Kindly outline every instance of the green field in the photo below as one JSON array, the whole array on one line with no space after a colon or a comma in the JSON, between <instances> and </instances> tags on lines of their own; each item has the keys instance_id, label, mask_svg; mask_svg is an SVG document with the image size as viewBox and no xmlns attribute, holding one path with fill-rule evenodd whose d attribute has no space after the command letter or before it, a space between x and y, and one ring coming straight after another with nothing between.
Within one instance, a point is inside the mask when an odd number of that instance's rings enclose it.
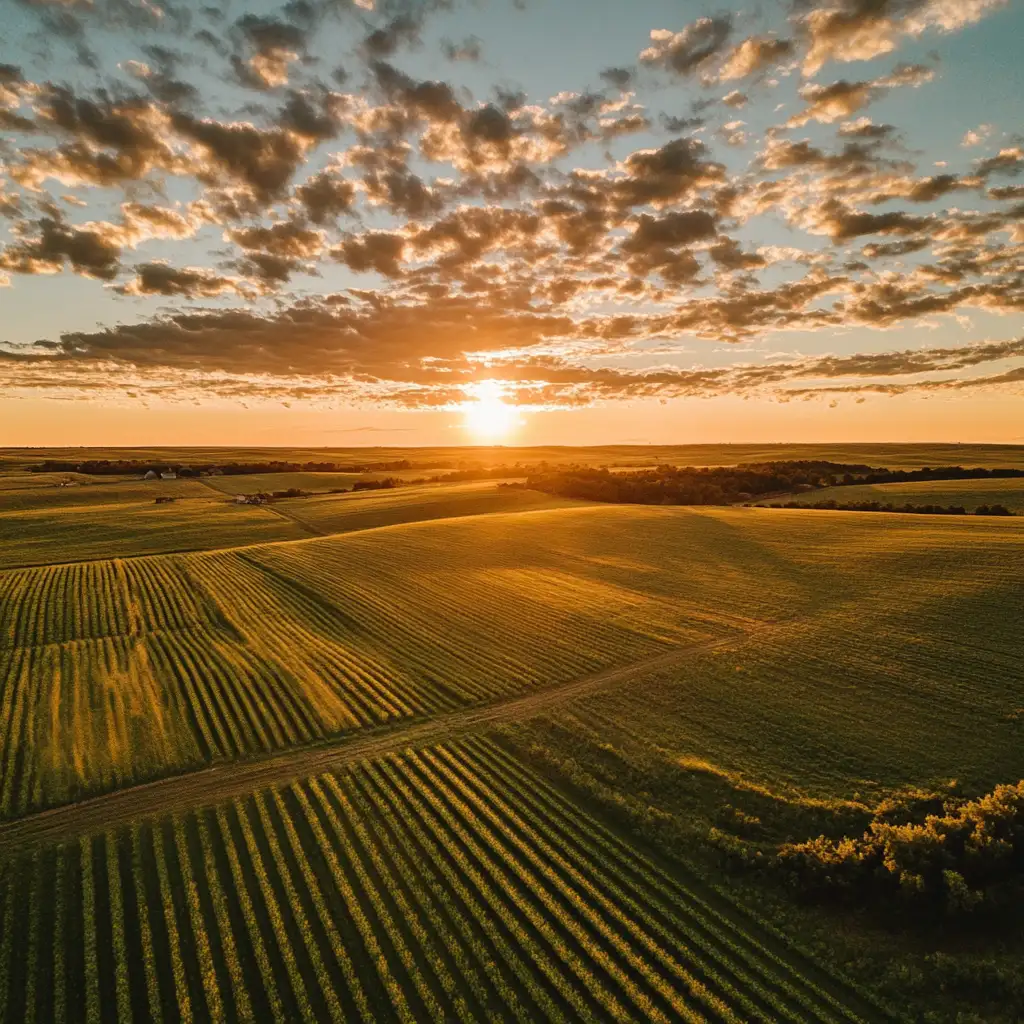
<instances>
[{"instance_id":1,"label":"green field","mask_svg":"<svg viewBox=\"0 0 1024 1024\"><path fill-rule=\"evenodd\" d=\"M145 502L34 508L0 513L0 568L125 557L156 552L201 549L297 538L309 535L300 525L265 508L241 506L220 499L189 499L165 505L155 505L152 499Z\"/></svg>"},{"instance_id":2,"label":"green field","mask_svg":"<svg viewBox=\"0 0 1024 1024\"><path fill-rule=\"evenodd\" d=\"M327 492L336 489L350 490L356 481L377 480L389 477L401 480L416 479L431 475L431 471L418 469L387 472L352 473L340 472L296 472L211 476L202 479L211 487L228 495L267 493L295 488L313 493Z\"/></svg>"},{"instance_id":3,"label":"green field","mask_svg":"<svg viewBox=\"0 0 1024 1024\"><path fill-rule=\"evenodd\" d=\"M241 506L200 480L181 479L170 481L99 483L78 488L50 488L0 492L0 569L171 552L238 547L433 519L578 504L532 492L501 488L493 482L402 487L387 490L315 495L309 498L277 500L266 506ZM157 505L154 499L159 495L176 497L173 503Z\"/></svg>"},{"instance_id":4,"label":"green field","mask_svg":"<svg viewBox=\"0 0 1024 1024\"><path fill-rule=\"evenodd\" d=\"M839 503L877 502L898 505L913 504L924 505L961 506L970 512L980 505L1001 504L1015 513L1024 513L1024 479L985 479L950 481L923 481L831 487L795 495L771 499L767 504L779 504L791 499L806 503L833 500Z\"/></svg>"},{"instance_id":5,"label":"green field","mask_svg":"<svg viewBox=\"0 0 1024 1024\"><path fill-rule=\"evenodd\" d=\"M173 818L62 844L9 864L0 888L6 939L0 954L7 984L0 997L10 1020L399 1020L788 1021L862 1020L840 1001L853 995L697 882L660 869L491 742L474 741L401 755ZM22 922L27 942L10 942L13 920Z\"/></svg>"},{"instance_id":6,"label":"green field","mask_svg":"<svg viewBox=\"0 0 1024 1024\"><path fill-rule=\"evenodd\" d=\"M315 532L329 534L371 529L437 519L571 506L582 503L530 491L502 488L492 481L461 484L423 485L336 495L313 496L307 499L289 499L277 505Z\"/></svg>"},{"instance_id":7,"label":"green field","mask_svg":"<svg viewBox=\"0 0 1024 1024\"><path fill-rule=\"evenodd\" d=\"M206 495L163 506L135 497L138 480L59 489L86 496L122 493L121 501L0 512L0 558L40 565L0 570L0 1021L408 1020L1017 1021L1024 1015L1020 927L916 929L857 908L807 903L764 869L780 846L817 836L858 836L882 808L897 816L949 795L977 796L1020 777L1024 721L1024 520L754 509L587 505L488 483L418 486L239 506L195 480Z\"/></svg>"},{"instance_id":8,"label":"green field","mask_svg":"<svg viewBox=\"0 0 1024 1024\"><path fill-rule=\"evenodd\" d=\"M94 477L84 477L76 486L62 487L52 484L19 487L0 488L0 512L97 507L110 505L153 504L158 496L172 497L176 500L186 498L211 499L216 494L200 480L187 478L171 480L144 481L136 479Z\"/></svg>"}]
</instances>

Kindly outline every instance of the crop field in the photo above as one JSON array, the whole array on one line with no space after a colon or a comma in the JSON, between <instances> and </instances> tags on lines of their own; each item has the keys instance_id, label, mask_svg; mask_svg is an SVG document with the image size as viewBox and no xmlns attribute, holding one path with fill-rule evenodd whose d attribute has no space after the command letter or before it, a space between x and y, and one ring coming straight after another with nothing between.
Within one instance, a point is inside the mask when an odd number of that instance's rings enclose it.
<instances>
[{"instance_id":1,"label":"crop field","mask_svg":"<svg viewBox=\"0 0 1024 1024\"><path fill-rule=\"evenodd\" d=\"M663 870L489 740L474 740L396 755L220 805L71 841L8 860L0 884L0 1019L26 1021L484 1021L850 1021L882 1016L846 986L795 956L775 937L693 879ZM24 941L13 942L12 921L19 921Z\"/></svg>"},{"instance_id":2,"label":"crop field","mask_svg":"<svg viewBox=\"0 0 1024 1024\"><path fill-rule=\"evenodd\" d=\"M1017 573L1022 523L961 521L933 526L912 517L841 516L842 524L818 514L763 511L578 507L438 521L289 544L19 570L0 574L0 764L0 814L9 816L184 768L308 743L354 729L437 713L553 685L676 647L782 626L797 618L810 630L819 616L824 644L844 608L854 609L886 579L935 578L935 590L921 582L921 601L950 601L949 574L981 591L985 572Z\"/></svg>"},{"instance_id":3,"label":"crop field","mask_svg":"<svg viewBox=\"0 0 1024 1024\"><path fill-rule=\"evenodd\" d=\"M21 570L0 574L0 763L7 765L0 782L0 817L187 767L306 743L352 729L437 712L567 680L656 653L672 644L696 642L742 629L772 608L755 598L745 619L731 597L728 610L698 600L699 571L655 571L639 586L623 586L623 553L632 542L609 528L609 510L594 510L590 523L596 537L603 523L608 566L549 547L560 536L568 546L583 540L555 511L445 521L305 542L199 554L122 560ZM679 531L680 554L690 531Z\"/></svg>"},{"instance_id":4,"label":"crop field","mask_svg":"<svg viewBox=\"0 0 1024 1024\"><path fill-rule=\"evenodd\" d=\"M271 492L296 488L313 493L324 492L341 488L351 489L354 482L365 480L376 480L389 477L399 479L417 479L431 475L431 471L419 469L387 472L296 472L226 475L203 478L209 486L229 495Z\"/></svg>"},{"instance_id":5,"label":"crop field","mask_svg":"<svg viewBox=\"0 0 1024 1024\"><path fill-rule=\"evenodd\" d=\"M308 531L292 521L259 507L238 506L224 500L188 499L165 505L156 505L151 497L146 503L76 505L63 508L33 508L0 513L0 568L130 556L154 552L202 549L308 537Z\"/></svg>"},{"instance_id":6,"label":"crop field","mask_svg":"<svg viewBox=\"0 0 1024 1024\"><path fill-rule=\"evenodd\" d=\"M978 479L953 481L925 481L833 487L770 500L767 504L779 504L791 499L806 503L833 500L839 503L876 502L898 505L913 504L932 504L946 506L961 506L970 511L981 505L1002 504L1013 512L1024 513L1024 479Z\"/></svg>"},{"instance_id":7,"label":"crop field","mask_svg":"<svg viewBox=\"0 0 1024 1024\"><path fill-rule=\"evenodd\" d=\"M0 569L0 1021L495 1020L827 1021L893 1019L873 1001L913 1000L906 1020L951 1021L972 1010L1001 1024L1020 944L932 947L803 905L752 875L721 873L729 857L768 855L781 843L862 832L877 807L1017 781L1024 730L1024 520L726 508L589 505L484 483L410 487L241 506L208 493L167 506L126 503L0 512L0 524L36 522L35 531L0 532L0 556L50 563ZM948 966L991 973L995 1002L942 987ZM83 494L140 485L118 481L68 489ZM135 554L145 543L192 550Z\"/></svg>"},{"instance_id":8,"label":"crop field","mask_svg":"<svg viewBox=\"0 0 1024 1024\"><path fill-rule=\"evenodd\" d=\"M602 759L648 758L676 770L700 796L702 785L725 790L747 778L761 788L744 796L751 805L770 805L773 800L871 802L900 789L942 790L952 779L972 791L984 791L1019 774L1024 721L1024 674L1019 657L1024 641L1024 534L1018 529L986 531L927 529L878 536L869 553L857 543L856 513L835 512L838 554L861 563L814 612L693 654L680 669L654 672L625 690L609 689L570 704L555 719L552 740L562 737L571 749L600 746ZM785 511L789 529L825 513ZM927 555L912 547L929 544Z\"/></svg>"},{"instance_id":9,"label":"crop field","mask_svg":"<svg viewBox=\"0 0 1024 1024\"><path fill-rule=\"evenodd\" d=\"M297 519L321 533L339 533L436 519L570 506L578 503L537 492L502 488L490 481L457 484L426 485L289 500L282 506Z\"/></svg>"},{"instance_id":10,"label":"crop field","mask_svg":"<svg viewBox=\"0 0 1024 1024\"><path fill-rule=\"evenodd\" d=\"M214 496L212 491L199 480L186 478L164 481L125 480L117 478L108 479L91 477L74 486L62 487L52 483L32 486L14 487L0 487L0 513L9 511L78 508L87 507L153 503L158 495L177 499L189 498L208 499Z\"/></svg>"}]
</instances>

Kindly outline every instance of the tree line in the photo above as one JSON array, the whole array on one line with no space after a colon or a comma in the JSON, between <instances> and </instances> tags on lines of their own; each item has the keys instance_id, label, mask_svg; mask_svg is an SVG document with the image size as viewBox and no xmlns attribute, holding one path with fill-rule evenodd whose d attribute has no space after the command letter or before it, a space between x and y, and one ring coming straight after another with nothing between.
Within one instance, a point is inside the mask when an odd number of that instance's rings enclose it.
<instances>
[{"instance_id":1,"label":"tree line","mask_svg":"<svg viewBox=\"0 0 1024 1024\"><path fill-rule=\"evenodd\" d=\"M1023 477L1024 470L953 467L928 468L908 471L883 469L862 465L810 460L796 460L713 467L682 467L667 465L622 472L588 466L534 467L527 474L525 487L565 497L602 502L659 505L713 505L741 503L778 494L807 492L828 487L870 483L905 482L919 480L951 480ZM859 509L866 511L911 511L910 505L900 509L879 507ZM1012 514L1000 506L987 506L989 515Z\"/></svg>"},{"instance_id":2,"label":"tree line","mask_svg":"<svg viewBox=\"0 0 1024 1024\"><path fill-rule=\"evenodd\" d=\"M1015 515L1009 508L1000 504L980 505L971 512L963 506L924 504L919 505L911 504L897 505L875 501L841 503L831 499L810 503L803 503L795 501L771 504L758 504L753 507L766 508L829 510L917 514L948 515L1008 516Z\"/></svg>"},{"instance_id":3,"label":"tree line","mask_svg":"<svg viewBox=\"0 0 1024 1024\"><path fill-rule=\"evenodd\" d=\"M50 460L28 467L31 472L44 473L77 472L92 475L129 475L172 471L181 477L194 477L214 473L222 475L241 475L304 472L312 473L329 472L386 472L412 469L412 463L408 460L359 464L327 462L296 462L282 461L199 463L156 462L145 460L102 460L76 461Z\"/></svg>"}]
</instances>

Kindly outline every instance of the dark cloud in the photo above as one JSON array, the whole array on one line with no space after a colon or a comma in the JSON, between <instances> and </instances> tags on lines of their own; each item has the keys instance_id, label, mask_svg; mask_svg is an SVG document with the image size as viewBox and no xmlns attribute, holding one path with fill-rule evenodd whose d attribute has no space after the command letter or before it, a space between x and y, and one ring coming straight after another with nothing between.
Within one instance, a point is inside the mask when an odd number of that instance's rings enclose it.
<instances>
[{"instance_id":1,"label":"dark cloud","mask_svg":"<svg viewBox=\"0 0 1024 1024\"><path fill-rule=\"evenodd\" d=\"M910 238L890 243L872 243L863 247L862 252L865 257L871 259L894 257L911 254L928 248L931 243L927 238Z\"/></svg>"},{"instance_id":2,"label":"dark cloud","mask_svg":"<svg viewBox=\"0 0 1024 1024\"><path fill-rule=\"evenodd\" d=\"M600 77L611 87L623 91L627 90L633 82L635 72L631 68L619 67L610 67L600 71Z\"/></svg>"},{"instance_id":3,"label":"dark cloud","mask_svg":"<svg viewBox=\"0 0 1024 1024\"><path fill-rule=\"evenodd\" d=\"M325 91L316 93L292 91L289 95L276 121L281 128L315 142L319 142L334 138L339 134L343 116L347 111L348 103L339 96Z\"/></svg>"},{"instance_id":4,"label":"dark cloud","mask_svg":"<svg viewBox=\"0 0 1024 1024\"><path fill-rule=\"evenodd\" d=\"M719 15L712 17L702 17L676 33L666 30L655 30L651 32L651 46L640 54L640 61L645 64L660 67L680 75L689 75L700 69L725 48L732 31L732 18L728 15Z\"/></svg>"},{"instance_id":5,"label":"dark cloud","mask_svg":"<svg viewBox=\"0 0 1024 1024\"><path fill-rule=\"evenodd\" d=\"M356 193L355 186L338 173L331 171L323 171L309 179L296 189L296 197L302 205L310 221L320 226L324 226L334 223L339 215L351 212Z\"/></svg>"},{"instance_id":6,"label":"dark cloud","mask_svg":"<svg viewBox=\"0 0 1024 1024\"><path fill-rule=\"evenodd\" d=\"M404 46L417 46L421 40L422 20L409 11L397 15L389 20L385 25L370 32L363 41L363 46L368 55L375 58L391 56Z\"/></svg>"},{"instance_id":7,"label":"dark cloud","mask_svg":"<svg viewBox=\"0 0 1024 1024\"><path fill-rule=\"evenodd\" d=\"M305 155L305 146L296 133L283 129L260 129L249 123L224 123L208 119L198 119L187 113L177 113L172 116L172 124L179 133L196 144L207 158L199 174L211 180L225 177L243 183L251 189L257 199L267 201L282 196Z\"/></svg>"},{"instance_id":8,"label":"dark cloud","mask_svg":"<svg viewBox=\"0 0 1024 1024\"><path fill-rule=\"evenodd\" d=\"M815 227L825 232L836 242L846 241L861 236L873 234L916 234L929 225L929 218L913 216L902 211L893 211L880 214L874 214L850 209L836 200L828 200L814 212Z\"/></svg>"},{"instance_id":9,"label":"dark cloud","mask_svg":"<svg viewBox=\"0 0 1024 1024\"><path fill-rule=\"evenodd\" d=\"M334 257L356 272L375 271L386 277L395 278L401 277L403 273L401 264L405 248L405 240L401 235L384 232L370 232L362 236L347 238L334 252Z\"/></svg>"},{"instance_id":10,"label":"dark cloud","mask_svg":"<svg viewBox=\"0 0 1024 1024\"><path fill-rule=\"evenodd\" d=\"M244 286L235 279L222 276L202 268L177 268L161 262L153 262L135 266L136 277L124 285L119 285L115 290L122 295L158 295L167 297L204 298L219 296L229 292L245 292Z\"/></svg>"},{"instance_id":11,"label":"dark cloud","mask_svg":"<svg viewBox=\"0 0 1024 1024\"><path fill-rule=\"evenodd\" d=\"M671 141L657 150L634 151L624 162L625 177L613 179L611 188L615 201L624 208L650 204L659 205L680 200L700 189L725 180L724 165L707 160L708 149L705 144L693 138L682 138Z\"/></svg>"},{"instance_id":12,"label":"dark cloud","mask_svg":"<svg viewBox=\"0 0 1024 1024\"><path fill-rule=\"evenodd\" d=\"M756 253L750 253L744 252L740 244L735 239L723 238L707 250L710 256L716 265L727 271L746 271L760 268L765 266L767 262L764 257Z\"/></svg>"},{"instance_id":13,"label":"dark cloud","mask_svg":"<svg viewBox=\"0 0 1024 1024\"><path fill-rule=\"evenodd\" d=\"M239 41L240 51L232 55L232 66L240 82L252 88L266 89L284 85L288 82L290 64L306 53L307 33L293 23L253 14L242 15L234 24L233 31Z\"/></svg>"},{"instance_id":14,"label":"dark cloud","mask_svg":"<svg viewBox=\"0 0 1024 1024\"><path fill-rule=\"evenodd\" d=\"M44 217L33 223L26 234L0 251L0 269L23 274L39 274L60 272L67 262L76 273L102 280L112 280L118 275L122 247L118 231L111 225L95 225L76 227L54 217Z\"/></svg>"},{"instance_id":15,"label":"dark cloud","mask_svg":"<svg viewBox=\"0 0 1024 1024\"><path fill-rule=\"evenodd\" d=\"M471 62L479 62L482 58L482 44L480 39L474 36L465 37L461 42L454 42L450 40L443 40L441 46L442 52L447 59L454 62L466 61Z\"/></svg>"},{"instance_id":16,"label":"dark cloud","mask_svg":"<svg viewBox=\"0 0 1024 1024\"><path fill-rule=\"evenodd\" d=\"M102 91L91 97L79 97L67 86L44 87L36 102L38 122L51 133L71 137L70 141L51 150L28 148L21 151L21 160L14 172L18 180L34 185L52 176L68 184L85 183L108 185L142 179L155 169L173 169L178 162L167 140L165 117L149 100L141 97L114 98Z\"/></svg>"}]
</instances>

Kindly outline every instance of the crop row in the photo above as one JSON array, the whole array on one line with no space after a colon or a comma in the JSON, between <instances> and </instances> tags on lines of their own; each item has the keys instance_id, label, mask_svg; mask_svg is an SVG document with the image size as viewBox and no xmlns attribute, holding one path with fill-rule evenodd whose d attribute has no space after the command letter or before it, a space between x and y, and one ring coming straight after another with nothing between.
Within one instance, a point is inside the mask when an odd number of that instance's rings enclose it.
<instances>
[{"instance_id":1,"label":"crop row","mask_svg":"<svg viewBox=\"0 0 1024 1024\"><path fill-rule=\"evenodd\" d=\"M199 764L268 752L403 718L428 715L569 679L652 654L671 642L699 639L727 628L707 612L590 575L579 565L518 568L507 550L488 567L463 567L477 558L471 535L457 545L418 541L413 551L390 544L349 544L347 540L181 556L162 556L0 573L0 817L16 815Z\"/></svg>"},{"instance_id":2,"label":"crop row","mask_svg":"<svg viewBox=\"0 0 1024 1024\"><path fill-rule=\"evenodd\" d=\"M491 741L474 741L412 752L178 817L35 852L0 868L0 1020L72 1022L129 1021L462 1021L838 1021L855 1019L834 996L819 989L773 943L623 842Z\"/></svg>"}]
</instances>

